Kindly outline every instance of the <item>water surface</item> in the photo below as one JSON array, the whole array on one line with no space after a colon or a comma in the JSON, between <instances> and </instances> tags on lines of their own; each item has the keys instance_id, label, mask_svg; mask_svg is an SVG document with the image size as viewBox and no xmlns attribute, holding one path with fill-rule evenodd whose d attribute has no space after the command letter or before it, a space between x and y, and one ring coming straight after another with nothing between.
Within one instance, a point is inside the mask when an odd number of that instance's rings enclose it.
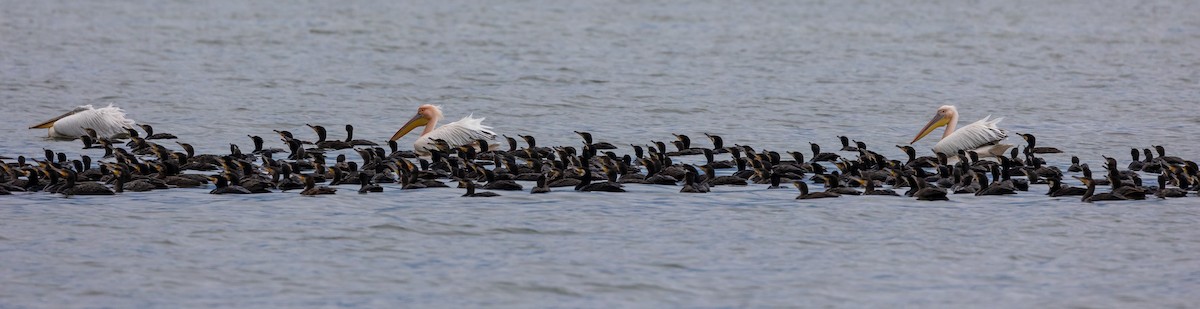
<instances>
[{"instance_id":1,"label":"water surface","mask_svg":"<svg viewBox=\"0 0 1200 309\"><path fill-rule=\"evenodd\" d=\"M941 104L957 105L965 121L998 115L1006 129L1037 134L1042 145L1059 147L1098 167L1103 154L1127 161L1129 148L1163 144L1173 156L1200 158L1200 118L1195 111L1200 70L1200 7L1193 1L1004 1L883 3L850 1L670 2L610 1L511 1L503 3L448 1L305 1L286 5L266 2L6 1L0 15L1 156L40 156L43 148L96 156L73 142L49 141L28 126L82 104L117 104L138 121L177 135L206 153L225 153L231 142L249 148L247 133L271 138L276 128L313 138L305 123L330 126L333 139L342 137L341 124L355 124L357 138L384 141L423 103L441 104L451 120L473 113L504 135L536 135L542 145L579 145L576 129L621 146L673 139L671 133L689 134L703 147L705 131L759 149L808 151L808 141L835 148L837 135L848 135L893 158ZM868 197L798 203L793 190L766 190L761 186L722 188L703 196L677 194L678 187L632 186L627 194L556 192L536 197L520 192L485 200L457 198L461 190L401 191L392 186L383 194L357 195L349 185L339 195L308 199L292 193L229 198L183 189L100 198L21 195L0 198L0 307L482 307L648 307L884 306L955 307L1191 307L1198 303L1200 236L1195 198L1091 205L1030 192L996 199L954 195L948 204ZM1070 155L1046 156L1052 164L1065 167ZM931 148L936 136L915 145Z\"/></svg>"}]
</instances>

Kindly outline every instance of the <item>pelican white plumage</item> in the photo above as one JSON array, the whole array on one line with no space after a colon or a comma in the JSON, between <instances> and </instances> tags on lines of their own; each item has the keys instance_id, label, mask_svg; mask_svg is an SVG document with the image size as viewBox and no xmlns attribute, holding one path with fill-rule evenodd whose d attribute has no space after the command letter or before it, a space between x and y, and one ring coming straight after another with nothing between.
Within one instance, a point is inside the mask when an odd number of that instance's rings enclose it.
<instances>
[{"instance_id":1,"label":"pelican white plumage","mask_svg":"<svg viewBox=\"0 0 1200 309\"><path fill-rule=\"evenodd\" d=\"M98 109L89 104L78 107L64 114L39 124L30 127L30 129L48 129L48 136L57 139L76 139L88 133L84 130L89 128L95 130L98 137L106 138L128 136L128 129L132 129L135 123L132 119L128 119L122 109L111 105Z\"/></svg>"},{"instance_id":2,"label":"pelican white plumage","mask_svg":"<svg viewBox=\"0 0 1200 309\"><path fill-rule=\"evenodd\" d=\"M944 134L940 141L934 145L933 152L940 153L952 156L957 154L959 150L974 151L981 156L1002 156L1012 145L998 143L1007 137L1007 132L996 125L1004 118L991 119L990 115L980 120L956 130L959 115L955 106L947 105L940 107L935 115L909 144L911 144L921 139L939 127L945 126Z\"/></svg>"},{"instance_id":3,"label":"pelican white plumage","mask_svg":"<svg viewBox=\"0 0 1200 309\"><path fill-rule=\"evenodd\" d=\"M419 126L425 126L424 130L414 143L414 151L420 155L429 155L431 150L437 149L436 140L444 140L451 147L456 147L473 144L478 140L495 140L496 136L491 127L482 125L483 118L474 118L472 114L457 121L437 127L437 123L443 118L441 108L434 105L426 104L419 107L416 115L400 128L389 140L394 141L399 139Z\"/></svg>"}]
</instances>

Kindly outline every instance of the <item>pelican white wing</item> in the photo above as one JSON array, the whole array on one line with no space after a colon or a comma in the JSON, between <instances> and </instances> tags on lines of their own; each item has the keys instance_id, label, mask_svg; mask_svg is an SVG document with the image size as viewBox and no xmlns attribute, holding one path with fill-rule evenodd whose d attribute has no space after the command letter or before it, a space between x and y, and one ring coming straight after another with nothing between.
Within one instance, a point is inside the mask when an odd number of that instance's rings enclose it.
<instances>
[{"instance_id":1,"label":"pelican white wing","mask_svg":"<svg viewBox=\"0 0 1200 309\"><path fill-rule=\"evenodd\" d=\"M1001 154L1009 147L1004 147L996 152L995 147L988 147L982 151L978 149L993 145L1007 137L1007 132L997 127L998 123L1003 120L1003 117L991 120L989 116L954 131L948 136L940 140L932 149L936 152L951 155L957 154L958 150L975 150L984 156Z\"/></svg>"},{"instance_id":2,"label":"pelican white wing","mask_svg":"<svg viewBox=\"0 0 1200 309\"><path fill-rule=\"evenodd\" d=\"M436 149L436 145L435 140L439 139L444 140L452 147L473 144L477 139L492 140L496 140L496 134L491 131L492 127L483 125L482 122L485 118L475 118L471 115L463 118L458 121L446 124L436 128L431 132L417 139L414 145L414 149L419 153L428 153L428 150Z\"/></svg>"},{"instance_id":3,"label":"pelican white wing","mask_svg":"<svg viewBox=\"0 0 1200 309\"><path fill-rule=\"evenodd\" d=\"M90 105L85 105L45 123L30 128L49 128L49 137L67 139L74 139L87 134L85 129L89 128L94 129L99 137L106 138L114 136L123 136L129 133L125 130L134 126L134 121L127 118L123 110L110 104L109 106L97 109Z\"/></svg>"}]
</instances>

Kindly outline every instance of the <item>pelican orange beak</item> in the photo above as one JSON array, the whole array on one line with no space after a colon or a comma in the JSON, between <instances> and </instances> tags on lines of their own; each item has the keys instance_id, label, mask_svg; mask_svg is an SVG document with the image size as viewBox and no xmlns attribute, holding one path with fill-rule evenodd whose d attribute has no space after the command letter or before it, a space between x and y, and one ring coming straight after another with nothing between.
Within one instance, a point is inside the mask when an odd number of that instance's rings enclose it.
<instances>
[{"instance_id":1,"label":"pelican orange beak","mask_svg":"<svg viewBox=\"0 0 1200 309\"><path fill-rule=\"evenodd\" d=\"M56 121L66 116L66 115L58 117L57 117L42 123L29 127L29 129L46 129L51 128Z\"/></svg>"},{"instance_id":2,"label":"pelican orange beak","mask_svg":"<svg viewBox=\"0 0 1200 309\"><path fill-rule=\"evenodd\" d=\"M939 127L948 125L950 118L946 117L941 113L937 113L923 128L919 133L910 143L910 145L921 139L929 134L934 130Z\"/></svg>"},{"instance_id":3,"label":"pelican orange beak","mask_svg":"<svg viewBox=\"0 0 1200 309\"><path fill-rule=\"evenodd\" d=\"M80 107L56 117L39 124L29 127L29 129L48 129L53 127L54 123L63 118L73 115L86 109L87 108Z\"/></svg>"},{"instance_id":4,"label":"pelican orange beak","mask_svg":"<svg viewBox=\"0 0 1200 309\"><path fill-rule=\"evenodd\" d=\"M430 119L424 115L420 113L418 113L399 129L390 139L390 141L395 141L399 139L413 130L418 127L427 125Z\"/></svg>"}]
</instances>

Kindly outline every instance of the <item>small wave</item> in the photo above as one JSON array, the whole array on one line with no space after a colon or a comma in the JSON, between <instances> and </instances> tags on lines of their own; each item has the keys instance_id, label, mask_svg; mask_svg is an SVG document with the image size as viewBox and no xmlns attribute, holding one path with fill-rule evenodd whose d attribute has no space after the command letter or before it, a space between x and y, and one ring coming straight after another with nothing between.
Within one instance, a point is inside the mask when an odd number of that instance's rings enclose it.
<instances>
[{"instance_id":1,"label":"small wave","mask_svg":"<svg viewBox=\"0 0 1200 309\"><path fill-rule=\"evenodd\" d=\"M348 88L355 89L380 89L389 88L391 85L383 83L369 82L359 82L353 84L347 85Z\"/></svg>"},{"instance_id":2,"label":"small wave","mask_svg":"<svg viewBox=\"0 0 1200 309\"><path fill-rule=\"evenodd\" d=\"M152 241L149 243L157 244L173 246L177 246L182 244L170 240L164 239L162 240Z\"/></svg>"},{"instance_id":3,"label":"small wave","mask_svg":"<svg viewBox=\"0 0 1200 309\"><path fill-rule=\"evenodd\" d=\"M549 82L554 81L551 79L546 77L538 76L522 76L516 79L516 81L528 81L545 82Z\"/></svg>"},{"instance_id":4,"label":"small wave","mask_svg":"<svg viewBox=\"0 0 1200 309\"><path fill-rule=\"evenodd\" d=\"M652 108L645 111L648 113L663 113L686 114L695 114L700 113L708 111L700 108Z\"/></svg>"},{"instance_id":5,"label":"small wave","mask_svg":"<svg viewBox=\"0 0 1200 309\"><path fill-rule=\"evenodd\" d=\"M484 234L474 232L454 230L447 230L445 231L441 231L423 232L419 231L417 232L425 235L444 236L481 236Z\"/></svg>"},{"instance_id":6,"label":"small wave","mask_svg":"<svg viewBox=\"0 0 1200 309\"><path fill-rule=\"evenodd\" d=\"M380 224L378 225L369 226L368 228L372 229L387 230L391 230L411 232L417 232L411 229L400 225L392 224Z\"/></svg>"},{"instance_id":7,"label":"small wave","mask_svg":"<svg viewBox=\"0 0 1200 309\"><path fill-rule=\"evenodd\" d=\"M229 43L227 41L218 39L199 39L201 40L196 40L195 43L203 45L210 45L221 46L226 45Z\"/></svg>"},{"instance_id":8,"label":"small wave","mask_svg":"<svg viewBox=\"0 0 1200 309\"><path fill-rule=\"evenodd\" d=\"M595 288L600 292L624 292L628 291L647 292L652 292L656 291L660 292L681 293L692 294L692 293L685 291L666 287L654 284L637 283L629 284L619 284L597 283L586 283L584 284Z\"/></svg>"},{"instance_id":9,"label":"small wave","mask_svg":"<svg viewBox=\"0 0 1200 309\"><path fill-rule=\"evenodd\" d=\"M523 284L511 282L498 282L493 284L493 286L504 291L515 292L532 292L556 294L556 295L573 296L578 297L584 294L575 292L563 287L542 285L538 284Z\"/></svg>"},{"instance_id":10,"label":"small wave","mask_svg":"<svg viewBox=\"0 0 1200 309\"><path fill-rule=\"evenodd\" d=\"M104 291L91 289L87 290L84 290L77 295L82 296L90 297L99 296L103 296L108 295L110 294Z\"/></svg>"},{"instance_id":11,"label":"small wave","mask_svg":"<svg viewBox=\"0 0 1200 309\"><path fill-rule=\"evenodd\" d=\"M356 237L342 236L305 236L307 237L302 237L297 240L360 240Z\"/></svg>"},{"instance_id":12,"label":"small wave","mask_svg":"<svg viewBox=\"0 0 1200 309\"><path fill-rule=\"evenodd\" d=\"M688 270L693 269L691 268L681 264L675 263L648 263L650 264L645 264L651 266L671 269Z\"/></svg>"},{"instance_id":13,"label":"small wave","mask_svg":"<svg viewBox=\"0 0 1200 309\"><path fill-rule=\"evenodd\" d=\"M500 234L527 234L550 235L574 235L579 233L571 231L540 231L535 229L529 228L495 228L488 231L494 232Z\"/></svg>"}]
</instances>

